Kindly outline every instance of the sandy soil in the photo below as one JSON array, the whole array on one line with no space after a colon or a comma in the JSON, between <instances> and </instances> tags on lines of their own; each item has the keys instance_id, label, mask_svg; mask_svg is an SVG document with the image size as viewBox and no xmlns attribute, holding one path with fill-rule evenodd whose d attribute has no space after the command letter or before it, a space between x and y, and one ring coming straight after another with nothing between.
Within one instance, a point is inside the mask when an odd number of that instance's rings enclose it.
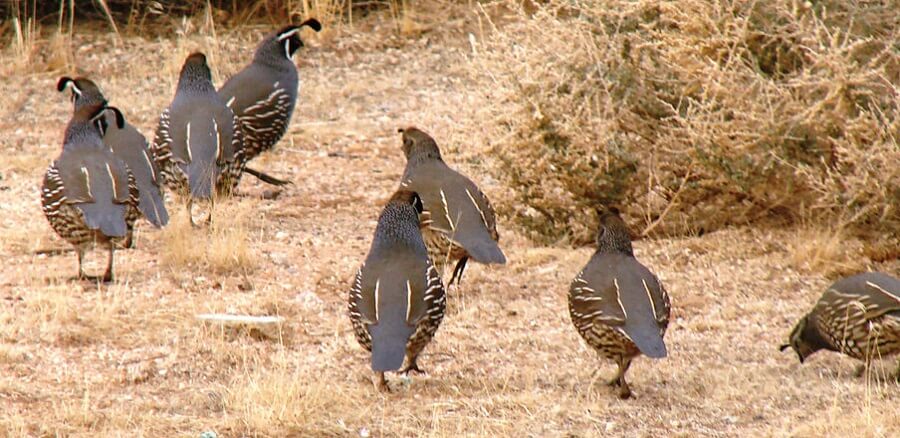
<instances>
[{"instance_id":1,"label":"sandy soil","mask_svg":"<svg viewBox=\"0 0 900 438\"><path fill-rule=\"evenodd\" d=\"M69 99L54 89L61 72L17 74L1 81L0 202L2 229L0 280L0 432L7 436L196 436L205 431L238 436L898 436L898 385L883 379L896 362L878 361L869 377L854 377L855 361L823 352L801 366L794 355L776 349L830 281L818 273L800 273L788 267L790 230L732 229L698 237L636 241L636 256L656 272L672 294L674 318L666 338L671 356L663 360L638 359L629 374L635 399L621 402L603 382L615 370L586 347L570 324L565 299L570 280L590 256L590 248L536 247L501 222L502 245L510 261L503 267L472 266L462 286L450 290L448 316L420 363L429 373L407 379L389 376L399 390L386 396L372 389L366 355L353 338L345 308L348 285L367 251L380 207L397 185L404 165L397 127L414 124L434 134L448 162L476 180L490 197L506 192L487 171L480 156L490 143L480 126L479 109L484 105L466 71L471 51L465 31L456 25L407 37L394 36L387 22L375 17L354 30L314 37L299 57L301 96L290 130L275 150L253 164L296 182L272 201L258 198L267 188L248 177L239 188L245 196L221 203L216 224L209 230L189 230L179 204L169 203L174 223L160 231L140 223L137 249L117 252L117 283L99 286L71 280L77 266L74 254L45 255L38 250L68 247L48 226L39 207L39 187L46 165L56 156L71 109ZM78 72L93 77L132 123L148 135L171 98L183 55L196 48L209 52L219 83L242 66L264 28L219 32L216 40L196 33L173 40L129 37L118 47L108 34L80 35L76 52ZM282 315L286 323L275 329L226 328L197 321L193 315L208 312ZM102 271L104 253L94 252L88 269ZM900 264L895 261L871 267L897 274Z\"/></svg>"}]
</instances>

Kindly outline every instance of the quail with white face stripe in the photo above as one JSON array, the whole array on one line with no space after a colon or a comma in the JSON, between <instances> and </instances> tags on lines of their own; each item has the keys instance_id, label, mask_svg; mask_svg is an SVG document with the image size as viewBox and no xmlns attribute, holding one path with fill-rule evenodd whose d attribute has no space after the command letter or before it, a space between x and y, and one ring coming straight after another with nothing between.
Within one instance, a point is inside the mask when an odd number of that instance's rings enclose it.
<instances>
[{"instance_id":1,"label":"quail with white face stripe","mask_svg":"<svg viewBox=\"0 0 900 438\"><path fill-rule=\"evenodd\" d=\"M298 25L286 26L266 36L257 47L252 62L228 80L219 90L219 94L240 119L244 132L244 144L247 161L274 147L286 132L297 101L299 83L298 72L293 60L294 54L304 45L299 35L301 29L308 26L317 32L321 31L321 25L316 19L309 19ZM263 181L275 185L283 185L289 183L256 170L245 168L244 171L259 178Z\"/></svg>"},{"instance_id":2,"label":"quail with white face stripe","mask_svg":"<svg viewBox=\"0 0 900 438\"><path fill-rule=\"evenodd\" d=\"M498 244L499 238L495 213L487 197L470 179L451 168L443 160L439 149L433 138L426 133L414 127L398 130L402 134L403 150L408 162L401 180L400 189L418 192L425 207L421 219L422 232L431 257L442 275L446 266L456 263L449 284L460 280L469 259L486 264L506 264L506 258Z\"/></svg>"},{"instance_id":3,"label":"quail with white face stripe","mask_svg":"<svg viewBox=\"0 0 900 438\"><path fill-rule=\"evenodd\" d=\"M900 279L884 273L871 272L854 275L837 281L826 290L810 312L800 319L790 334L788 343L779 347L782 351L792 347L802 364L812 354L820 350L836 351L862 361L866 365L873 360L900 354ZM900 365L897 370L900 379Z\"/></svg>"},{"instance_id":4,"label":"quail with white face stripe","mask_svg":"<svg viewBox=\"0 0 900 438\"><path fill-rule=\"evenodd\" d=\"M417 194L402 190L395 193L380 215L370 250L364 263L357 273L349 293L348 312L355 335L359 343L371 353L371 367L375 374L375 386L383 390L389 390L384 372L399 369L406 364L400 372L421 371L417 362L419 355L433 337L443 318L445 307L445 293L441 279L430 260L419 229L418 216L422 204Z\"/></svg>"},{"instance_id":5,"label":"quail with white face stripe","mask_svg":"<svg viewBox=\"0 0 900 438\"><path fill-rule=\"evenodd\" d=\"M125 241L138 215L138 190L134 176L125 164L104 143L102 137L107 128L106 112L111 112L120 130L124 124L124 119L118 109L106 106L102 103L93 103L80 106L75 112L65 131L62 154L47 169L42 186L42 209L51 226L58 235L75 247L78 260L78 278L101 280L105 282L114 280L113 262L115 247ZM85 252L96 244L106 245L108 252L107 268L103 276L86 276L83 267L83 259Z\"/></svg>"},{"instance_id":6,"label":"quail with white face stripe","mask_svg":"<svg viewBox=\"0 0 900 438\"><path fill-rule=\"evenodd\" d=\"M601 223L597 242L598 248L586 266L580 271L571 284L568 299L570 316L576 329L583 339L603 357L615 361L619 370L609 385L618 387L620 398L628 398L632 394L625 375L633 359L640 354L653 358L666 358L667 350L663 339L669 322L670 312L669 296L657 278L633 256L629 230L615 208L611 208L601 214Z\"/></svg>"},{"instance_id":7,"label":"quail with white face stripe","mask_svg":"<svg viewBox=\"0 0 900 438\"><path fill-rule=\"evenodd\" d=\"M181 71L174 99L167 109L161 114L152 148L153 156L160 170L159 175L168 188L186 200L189 217L193 200L205 200L212 203L216 196L226 196L231 194L239 182L246 159L243 143L243 134L236 116L215 91L206 58L202 53L194 53L187 58ZM213 215L211 209L208 222Z\"/></svg>"},{"instance_id":8,"label":"quail with white face stripe","mask_svg":"<svg viewBox=\"0 0 900 438\"><path fill-rule=\"evenodd\" d=\"M103 142L111 148L114 154L122 160L133 174L139 190L139 211L155 227L165 226L168 221L168 213L165 206L156 164L151 158L149 146L145 138L136 128L126 121L121 130L113 121L114 114L106 112L107 129L103 137ZM58 91L71 90L75 110L87 105L107 103L107 99L96 84L88 78L80 77L76 78L62 77L57 84ZM125 247L133 247L133 230L129 230L129 235L125 242Z\"/></svg>"}]
</instances>

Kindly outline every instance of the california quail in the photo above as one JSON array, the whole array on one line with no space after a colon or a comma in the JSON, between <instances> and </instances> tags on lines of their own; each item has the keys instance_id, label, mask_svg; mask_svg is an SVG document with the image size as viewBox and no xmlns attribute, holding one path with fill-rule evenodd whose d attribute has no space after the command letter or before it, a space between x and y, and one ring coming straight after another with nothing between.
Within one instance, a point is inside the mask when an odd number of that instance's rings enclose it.
<instances>
[{"instance_id":1,"label":"california quail","mask_svg":"<svg viewBox=\"0 0 900 438\"><path fill-rule=\"evenodd\" d=\"M126 122L123 128L119 129L113 121L113 114L106 112L106 121L109 126L103 138L103 142L111 148L114 154L126 164L134 175L139 190L140 200L139 207L140 211L149 222L158 228L167 224L168 216L158 177L157 165L151 157L148 143L143 135L133 126ZM68 88L71 90L75 111L86 105L99 104L107 105L107 101L98 86L92 80L82 77L77 78L61 77L56 88L61 92ZM130 232L125 246L132 247L132 237Z\"/></svg>"},{"instance_id":2,"label":"california quail","mask_svg":"<svg viewBox=\"0 0 900 438\"><path fill-rule=\"evenodd\" d=\"M800 319L791 332L788 343L780 346L781 352L791 346L797 354L801 363L812 354L822 349L840 352L868 364L872 360L900 353L900 280L884 273L873 272L854 275L837 281L826 290L810 312Z\"/></svg>"},{"instance_id":3,"label":"california quail","mask_svg":"<svg viewBox=\"0 0 900 438\"><path fill-rule=\"evenodd\" d=\"M411 190L420 194L425 209L421 218L422 232L431 257L442 274L446 265L457 262L448 285L460 280L469 257L478 262L488 264L504 264L507 260L498 245L499 238L494 210L487 198L471 180L449 167L443 160L439 149L434 139L424 132L414 127L401 129L404 153L407 159L407 164L402 177L401 188Z\"/></svg>"},{"instance_id":4,"label":"california quail","mask_svg":"<svg viewBox=\"0 0 900 438\"><path fill-rule=\"evenodd\" d=\"M168 108L161 114L152 149L165 185L175 192L185 197L190 212L193 199L214 201L214 195L228 195L237 187L245 163L241 129L237 118L215 91L205 55L201 53L193 53L186 60L182 68L174 99Z\"/></svg>"},{"instance_id":5,"label":"california quail","mask_svg":"<svg viewBox=\"0 0 900 438\"><path fill-rule=\"evenodd\" d=\"M588 344L603 357L615 361L618 366L618 373L609 385L619 387L620 398L628 398L632 394L624 377L633 359L640 354L653 358L663 358L668 354L663 339L670 317L670 303L668 295L659 280L634 257L628 228L615 209L611 208L601 214L599 233L597 239L598 248L588 263L571 283L568 299L569 312L575 328Z\"/></svg>"},{"instance_id":6,"label":"california quail","mask_svg":"<svg viewBox=\"0 0 900 438\"><path fill-rule=\"evenodd\" d=\"M42 208L51 226L57 234L75 247L78 259L78 278L98 278L85 276L82 263L85 251L98 242L108 247L108 262L106 272L100 279L111 282L114 278L113 257L115 246L121 244L138 216L138 190L134 176L127 167L103 142L102 137L107 127L105 111L113 111L119 130L124 126L124 119L118 109L107 107L100 102L81 106L76 110L65 131L62 153L47 170L42 184Z\"/></svg>"},{"instance_id":7,"label":"california quail","mask_svg":"<svg viewBox=\"0 0 900 438\"><path fill-rule=\"evenodd\" d=\"M299 37L301 27L308 26L317 32L321 30L321 24L315 19L309 19L298 25L286 26L267 36L257 47L252 62L228 80L219 91L221 97L237 115L243 125L247 161L272 148L286 132L297 100L299 80L297 70L292 58L293 54L304 44ZM283 185L289 183L245 167L245 172L253 175L270 184Z\"/></svg>"},{"instance_id":8,"label":"california quail","mask_svg":"<svg viewBox=\"0 0 900 438\"><path fill-rule=\"evenodd\" d=\"M371 352L371 366L376 375L376 386L384 390L389 390L383 372L400 369L406 359L406 367L400 372L421 371L417 365L417 357L433 337L443 317L445 308L445 293L441 279L430 260L419 229L418 213L423 209L417 193L401 190L394 194L380 215L370 250L367 257L357 273L349 294L349 316L357 339L363 347Z\"/></svg>"}]
</instances>

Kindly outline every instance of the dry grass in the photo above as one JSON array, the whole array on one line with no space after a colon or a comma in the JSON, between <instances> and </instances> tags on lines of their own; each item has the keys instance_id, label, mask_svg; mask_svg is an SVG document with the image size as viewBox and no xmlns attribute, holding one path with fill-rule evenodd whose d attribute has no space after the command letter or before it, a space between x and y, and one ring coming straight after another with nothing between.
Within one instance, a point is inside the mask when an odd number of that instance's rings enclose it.
<instances>
[{"instance_id":1,"label":"dry grass","mask_svg":"<svg viewBox=\"0 0 900 438\"><path fill-rule=\"evenodd\" d=\"M257 266L257 255L250 247L250 241L253 237L250 230L256 227L250 222L254 206L250 201L221 203L212 210L213 218L212 225L200 225L205 229L197 229L188 221L186 209L177 202L172 202L169 207L172 211L171 223L161 233L160 264L177 272L185 268L218 274L233 273L250 274ZM203 224L208 213L207 209L202 219L194 219L196 223Z\"/></svg>"},{"instance_id":2,"label":"dry grass","mask_svg":"<svg viewBox=\"0 0 900 438\"><path fill-rule=\"evenodd\" d=\"M674 318L667 339L671 357L658 361L638 359L629 375L636 399L621 402L601 382L615 370L589 350L571 327L564 300L569 282L590 255L590 249L534 245L508 215L500 218L502 244L510 263L502 267L471 266L461 287L450 290L447 318L420 363L429 373L406 380L390 375L398 391L387 395L374 392L366 355L355 341L346 316L346 290L368 247L382 203L396 187L404 165L396 127L415 124L435 135L449 163L475 179L491 199L510 199L517 188L491 177L484 149L503 140L481 116L493 107L480 90L495 83L472 83L470 33L481 35L476 20L453 6L417 3L411 17L424 27L406 36L396 32L396 17L386 10L355 22L354 29L321 39L312 34L300 55L301 97L286 139L254 166L295 180L275 201L258 198L266 188L247 177L238 189L245 196L218 201L212 227L190 230L180 203L169 202L172 224L161 231L140 223L136 249L117 252L117 283L102 286L74 281L75 255L35 255L36 249L65 246L48 227L40 211L38 185L49 161L58 154L61 130L70 115L71 103L54 89L58 73L16 74L1 83L4 136L0 136L0 205L3 209L0 278L0 436L197 436L205 430L224 436L843 436L886 437L900 435L900 419L894 414L900 386L883 378L894 363L880 360L868 378L854 377L854 361L824 352L801 366L792 355L776 351L796 321L828 285L827 270L847 254L824 229L831 222L809 221L799 228L734 227L693 237L637 240L636 255L658 274L673 296ZM111 100L144 134L151 133L161 109L169 103L183 52L204 47L217 51L217 84L243 66L266 26L236 30L216 25L214 37L198 15L192 31L170 38L143 38L123 30L119 48L109 33L73 34L75 70L95 78ZM286 321L271 333L198 322L196 313L279 315ZM877 251L864 248L860 268L900 272L890 239ZM92 252L89 269L102 270L104 253ZM798 261L812 256L828 262L806 269ZM804 246L807 237L822 244Z\"/></svg>"},{"instance_id":3,"label":"dry grass","mask_svg":"<svg viewBox=\"0 0 900 438\"><path fill-rule=\"evenodd\" d=\"M487 153L495 173L518 190L500 208L537 239L588 242L596 219L589 212L599 204L619 204L646 229L664 235L706 232L726 226L772 219L784 223L844 221L851 231L900 234L900 149L897 141L900 56L896 49L900 12L877 2L722 1L628 1L599 3L550 0L539 4L499 2L510 11L493 27L491 14L483 17L489 31L475 47L476 72L492 85L481 89L492 103L481 115L496 125Z\"/></svg>"},{"instance_id":4,"label":"dry grass","mask_svg":"<svg viewBox=\"0 0 900 438\"><path fill-rule=\"evenodd\" d=\"M849 236L841 228L829 227L816 227L797 230L796 235L787 242L791 265L798 270L808 272L824 272L829 277L851 274L863 270L865 263L861 250L862 246L860 241Z\"/></svg>"}]
</instances>

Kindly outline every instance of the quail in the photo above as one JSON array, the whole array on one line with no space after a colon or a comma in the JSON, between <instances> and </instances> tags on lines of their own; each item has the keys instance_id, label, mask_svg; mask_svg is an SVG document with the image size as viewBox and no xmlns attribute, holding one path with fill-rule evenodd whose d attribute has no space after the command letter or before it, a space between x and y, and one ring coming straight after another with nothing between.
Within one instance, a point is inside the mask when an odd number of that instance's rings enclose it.
<instances>
[{"instance_id":1,"label":"quail","mask_svg":"<svg viewBox=\"0 0 900 438\"><path fill-rule=\"evenodd\" d=\"M266 36L256 49L254 57L250 64L229 79L219 90L219 94L240 119L244 132L244 145L247 161L272 148L286 132L297 100L299 83L297 70L292 57L303 44L299 36L300 29L307 26L319 33L322 25L315 19L309 19L298 25L286 26ZM283 185L289 183L255 170L245 167L244 172L255 176L264 182L275 185Z\"/></svg>"},{"instance_id":2,"label":"quail","mask_svg":"<svg viewBox=\"0 0 900 438\"><path fill-rule=\"evenodd\" d=\"M399 130L402 135L403 149L407 162L401 181L401 188L418 192L425 207L421 219L422 233L431 257L440 272L444 272L445 266L456 263L448 285L460 280L469 258L483 264L506 264L506 259L498 244L499 237L495 213L488 199L470 179L451 168L443 161L440 151L434 139L426 133L414 127Z\"/></svg>"},{"instance_id":3,"label":"quail","mask_svg":"<svg viewBox=\"0 0 900 438\"><path fill-rule=\"evenodd\" d=\"M406 365L400 372L422 372L417 363L418 356L433 337L441 322L445 309L445 293L441 278L430 259L419 229L418 213L422 211L422 201L415 192L400 190L394 194L380 215L371 247L363 265L359 268L349 294L348 312L357 341L371 353L371 367L375 374L375 384L379 389L389 390L383 373L400 369L405 359Z\"/></svg>"},{"instance_id":4,"label":"quail","mask_svg":"<svg viewBox=\"0 0 900 438\"><path fill-rule=\"evenodd\" d=\"M618 388L621 399L631 397L631 391L625 377L633 359L640 354L653 358L666 358L667 350L663 338L668 325L670 314L670 301L667 293L655 275L634 257L628 228L615 208L610 208L601 213L596 252L571 283L568 298L569 313L575 328L585 341L603 357L616 362L619 371L609 385Z\"/></svg>"},{"instance_id":5,"label":"quail","mask_svg":"<svg viewBox=\"0 0 900 438\"><path fill-rule=\"evenodd\" d=\"M139 192L139 210L150 223L157 227L165 226L168 221L168 213L165 207L164 200L158 176L158 169L150 154L149 146L145 138L136 128L126 121L123 128L119 129L113 121L113 114L106 112L106 121L108 126L102 141L111 148L114 154L124 162L135 177ZM70 89L76 111L85 105L98 104L107 105L107 100L97 85L88 78L80 77L76 78L62 77L57 84L57 89L61 92ZM133 243L131 229L125 246L132 247Z\"/></svg>"},{"instance_id":6,"label":"quail","mask_svg":"<svg viewBox=\"0 0 900 438\"><path fill-rule=\"evenodd\" d=\"M900 280L884 273L870 272L844 278L831 285L824 293L810 312L800 319L790 334L788 343L780 346L781 352L790 347L795 351L802 363L812 354L823 349L842 353L867 363L874 359L900 354Z\"/></svg>"},{"instance_id":7,"label":"quail","mask_svg":"<svg viewBox=\"0 0 900 438\"><path fill-rule=\"evenodd\" d=\"M201 53L192 53L186 60L181 71L174 99L161 115L151 149L166 187L184 197L189 213L194 199L213 201L218 196L231 194L239 182L245 161L240 125L236 116L215 91L205 55ZM211 210L207 221L211 220L212 214Z\"/></svg>"},{"instance_id":8,"label":"quail","mask_svg":"<svg viewBox=\"0 0 900 438\"><path fill-rule=\"evenodd\" d=\"M113 260L115 247L122 244L138 215L138 189L134 176L125 164L104 143L102 137L108 125L104 114L108 111L113 112L119 129L124 126L124 118L118 109L99 103L82 105L76 110L65 131L62 152L46 171L42 186L42 209L51 226L58 235L75 247L78 260L78 279L96 279L106 282L114 280ZM102 277L86 276L82 264L85 252L97 243L107 246L108 252L108 261L105 273Z\"/></svg>"}]
</instances>

